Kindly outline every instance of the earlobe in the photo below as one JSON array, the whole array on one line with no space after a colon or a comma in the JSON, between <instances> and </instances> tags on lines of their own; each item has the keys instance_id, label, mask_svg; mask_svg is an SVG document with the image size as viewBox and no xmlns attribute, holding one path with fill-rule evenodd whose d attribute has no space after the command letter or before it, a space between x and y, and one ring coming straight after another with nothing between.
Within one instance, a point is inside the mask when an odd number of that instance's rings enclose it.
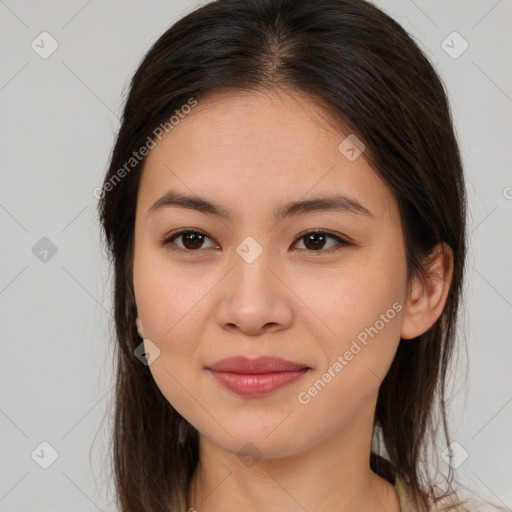
<instances>
[{"instance_id":1,"label":"earlobe","mask_svg":"<svg viewBox=\"0 0 512 512\"><path fill-rule=\"evenodd\" d=\"M137 316L136 321L137 330L138 332L140 337L144 339L143 331L142 326L142 325L139 318Z\"/></svg>"},{"instance_id":2,"label":"earlobe","mask_svg":"<svg viewBox=\"0 0 512 512\"><path fill-rule=\"evenodd\" d=\"M444 308L450 287L453 273L453 252L450 246L444 242L438 244L432 251L425 265L429 275L425 278L419 276L414 278L402 319L401 338L406 339L413 339L425 333L440 317Z\"/></svg>"}]
</instances>

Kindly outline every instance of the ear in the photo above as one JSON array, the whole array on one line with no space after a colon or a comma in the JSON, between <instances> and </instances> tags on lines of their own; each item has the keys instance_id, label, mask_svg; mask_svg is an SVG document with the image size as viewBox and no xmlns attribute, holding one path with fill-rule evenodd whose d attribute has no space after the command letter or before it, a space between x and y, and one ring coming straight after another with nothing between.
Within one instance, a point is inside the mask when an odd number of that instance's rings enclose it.
<instances>
[{"instance_id":1,"label":"ear","mask_svg":"<svg viewBox=\"0 0 512 512\"><path fill-rule=\"evenodd\" d=\"M139 333L140 337L144 339L143 331L141 323L139 318L137 316L136 320L136 324L138 333Z\"/></svg>"},{"instance_id":2,"label":"ear","mask_svg":"<svg viewBox=\"0 0 512 512\"><path fill-rule=\"evenodd\" d=\"M442 242L436 245L427 259L428 278L415 277L413 282L402 319L401 338L406 339L413 339L426 332L437 320L441 315L446 302L451 283L453 271L453 251L447 243Z\"/></svg>"}]
</instances>

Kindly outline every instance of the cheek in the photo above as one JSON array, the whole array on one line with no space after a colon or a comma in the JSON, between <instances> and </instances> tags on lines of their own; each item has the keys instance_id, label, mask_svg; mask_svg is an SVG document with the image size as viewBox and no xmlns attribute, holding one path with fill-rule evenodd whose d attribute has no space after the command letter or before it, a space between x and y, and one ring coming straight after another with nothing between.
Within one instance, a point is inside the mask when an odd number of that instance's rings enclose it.
<instances>
[{"instance_id":1,"label":"cheek","mask_svg":"<svg viewBox=\"0 0 512 512\"><path fill-rule=\"evenodd\" d=\"M201 301L208 292L208 285L200 279L192 278L193 270L184 271L178 267L173 267L166 258L162 257L161 250L142 249L135 255L134 264L134 291L138 314L143 324L145 337L152 339L163 348L176 340L178 344L184 339L193 339L199 326L198 322L194 322L201 309ZM185 340L183 345L190 346Z\"/></svg>"},{"instance_id":2,"label":"cheek","mask_svg":"<svg viewBox=\"0 0 512 512\"><path fill-rule=\"evenodd\" d=\"M312 270L294 279L294 291L312 311L317 321L321 321L325 338L346 339L357 335L361 330L372 325L396 302L402 303L404 299L406 269L404 262L397 251L391 258L383 250L381 254L357 254L345 264L336 268Z\"/></svg>"},{"instance_id":3,"label":"cheek","mask_svg":"<svg viewBox=\"0 0 512 512\"><path fill-rule=\"evenodd\" d=\"M137 311L144 329L144 337L150 339L159 349L159 354L149 367L156 384L169 403L181 414L189 418L194 417L194 412L191 408L191 396L200 396L200 391L196 384L200 352L199 341L204 327L198 319L204 303L204 296L210 288L201 280L191 279L190 273L178 272L174 270L149 251L140 250L134 261L134 288Z\"/></svg>"},{"instance_id":4,"label":"cheek","mask_svg":"<svg viewBox=\"0 0 512 512\"><path fill-rule=\"evenodd\" d=\"M329 280L313 274L301 281L301 285L296 289L297 295L304 297L304 301L315 315L307 315L317 324L321 318L321 325L315 332L323 357L318 369L318 373L330 372L323 380L334 383L327 386L342 393L344 389L357 389L363 393L371 393L376 391L390 366L399 343L405 284L405 258L401 258L399 251L394 251L394 257L389 257L386 252L369 257L367 261L362 261L331 273Z\"/></svg>"},{"instance_id":5,"label":"cheek","mask_svg":"<svg viewBox=\"0 0 512 512\"><path fill-rule=\"evenodd\" d=\"M325 316L335 334L328 333L316 340L323 355L322 363L302 386L297 397L298 408L305 413L303 429L318 429L317 421L321 418L325 429L335 431L342 425L364 408L370 407L377 395L380 386L394 358L400 339L400 321L402 306L399 301L392 302L389 295L383 293L364 294L365 289L350 290L346 287L347 297L330 295L325 299L329 306L330 315Z\"/></svg>"}]
</instances>

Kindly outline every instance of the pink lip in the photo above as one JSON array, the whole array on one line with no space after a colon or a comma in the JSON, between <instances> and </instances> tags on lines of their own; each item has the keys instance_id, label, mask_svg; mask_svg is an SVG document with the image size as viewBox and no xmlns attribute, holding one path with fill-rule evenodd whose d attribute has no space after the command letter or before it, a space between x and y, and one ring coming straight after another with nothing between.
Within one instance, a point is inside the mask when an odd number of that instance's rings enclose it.
<instances>
[{"instance_id":1,"label":"pink lip","mask_svg":"<svg viewBox=\"0 0 512 512\"><path fill-rule=\"evenodd\" d=\"M227 389L237 394L247 397L258 397L268 394L294 382L310 370L307 366L295 363L279 358L266 356L251 360L242 356L238 356L222 360L207 368L214 377Z\"/></svg>"}]
</instances>

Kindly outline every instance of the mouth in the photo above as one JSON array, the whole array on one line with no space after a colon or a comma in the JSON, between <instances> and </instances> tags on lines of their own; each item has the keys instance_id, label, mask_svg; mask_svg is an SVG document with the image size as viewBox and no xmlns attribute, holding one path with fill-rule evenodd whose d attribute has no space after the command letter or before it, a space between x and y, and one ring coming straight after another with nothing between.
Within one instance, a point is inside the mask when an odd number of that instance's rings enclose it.
<instances>
[{"instance_id":1,"label":"mouth","mask_svg":"<svg viewBox=\"0 0 512 512\"><path fill-rule=\"evenodd\" d=\"M226 389L240 396L257 398L269 394L295 382L311 370L308 366L278 358L267 356L251 360L242 356L238 356L220 361L206 368L215 379Z\"/></svg>"}]
</instances>

